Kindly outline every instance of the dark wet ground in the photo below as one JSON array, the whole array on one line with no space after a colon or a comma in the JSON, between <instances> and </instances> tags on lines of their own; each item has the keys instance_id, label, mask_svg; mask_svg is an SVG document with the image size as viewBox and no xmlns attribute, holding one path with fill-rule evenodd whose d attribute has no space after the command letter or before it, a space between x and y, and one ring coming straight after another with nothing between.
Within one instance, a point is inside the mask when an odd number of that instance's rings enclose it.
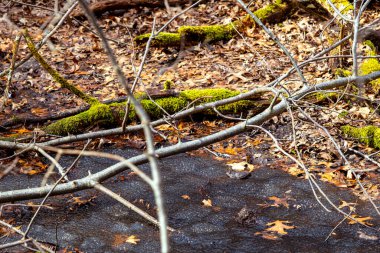
<instances>
[{"instance_id":1,"label":"dark wet ground","mask_svg":"<svg viewBox=\"0 0 380 253\"><path fill-rule=\"evenodd\" d=\"M313 196L308 181L291 176L282 171L263 166L253 172L250 178L243 180L229 178L226 174L226 166L216 161L185 155L180 155L164 159L160 163L164 185L163 189L170 226L178 231L170 233L172 252L380 252L380 241L372 238L380 237L380 233L374 229L355 224L350 226L345 221L335 230L335 234L325 241L332 229L342 220L342 216L333 211L329 213L323 210ZM70 195L53 198L50 202L56 210L43 210L33 227L30 235L42 241L64 248L77 248L85 252L159 252L159 236L158 229L114 200L96 191L90 190L73 194L83 200L98 196L89 203L79 206L70 202ZM108 181L106 186L131 201L137 200L136 205L155 216L153 196L148 186L135 176L124 174ZM268 240L254 234L267 229L267 223L277 220L287 220L296 228L287 230L288 234L283 236L278 240ZM38 185L38 176L9 175L0 182L0 191ZM88 174L88 170L95 172L113 163L107 159L83 158L70 178ZM320 185L339 206L339 200L343 199L348 202L356 202L357 198L347 191L325 184ZM362 216L373 216L371 223L375 224L374 228L379 228L379 218L368 203L358 202L358 213ZM274 203L267 198L273 196L288 197L289 208L268 206L264 203ZM20 209L15 218L19 224L27 224L30 218L31 212ZM135 235L141 240L135 245L123 243L128 235ZM111 152L130 157L138 152L129 150L116 150ZM202 205L203 199L212 199L212 208ZM248 216L238 216L239 211L243 208L248 211ZM20 248L14 248L3 252L20 252ZM371 236L372 240L360 238L364 235ZM183 199L181 195L187 195L191 199ZM0 244L10 240L1 238ZM3 213L13 217L15 213Z\"/></svg>"}]
</instances>

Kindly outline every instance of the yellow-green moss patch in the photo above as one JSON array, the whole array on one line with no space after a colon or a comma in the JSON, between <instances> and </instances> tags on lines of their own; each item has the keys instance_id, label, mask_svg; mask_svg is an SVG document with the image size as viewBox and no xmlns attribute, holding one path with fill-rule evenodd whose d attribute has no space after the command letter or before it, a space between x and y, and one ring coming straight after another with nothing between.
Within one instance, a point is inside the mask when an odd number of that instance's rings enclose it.
<instances>
[{"instance_id":1,"label":"yellow-green moss patch","mask_svg":"<svg viewBox=\"0 0 380 253\"><path fill-rule=\"evenodd\" d=\"M164 84L163 85L163 89L165 90L169 90L173 88L174 86L174 82L171 80L165 80Z\"/></svg>"},{"instance_id":2,"label":"yellow-green moss patch","mask_svg":"<svg viewBox=\"0 0 380 253\"><path fill-rule=\"evenodd\" d=\"M72 84L70 82L60 75L60 73L56 70L48 63L45 60L38 52L30 36L29 35L27 30L25 29L23 32L25 39L27 43L28 47L36 61L39 62L42 67L52 76L54 80L60 84L62 88L65 88L69 90L74 94L89 104L92 105L99 103L99 101L95 98L85 93Z\"/></svg>"},{"instance_id":3,"label":"yellow-green moss patch","mask_svg":"<svg viewBox=\"0 0 380 253\"><path fill-rule=\"evenodd\" d=\"M68 134L75 134L80 132L91 126L97 125L104 126L113 125L115 122L112 112L109 106L104 104L95 104L86 111L73 116L62 119L51 124L46 127L45 130L47 133L59 135Z\"/></svg>"},{"instance_id":4,"label":"yellow-green moss patch","mask_svg":"<svg viewBox=\"0 0 380 253\"><path fill-rule=\"evenodd\" d=\"M369 74L373 72L380 71L380 63L378 59L374 58L368 58L370 59L365 59L360 66L359 70L359 74L361 75L365 75ZM366 41L362 44L368 45L369 49L365 51L365 55L368 56L375 56L377 55L376 48L372 42L370 41ZM380 78L370 82L372 88L377 94L380 90Z\"/></svg>"},{"instance_id":5,"label":"yellow-green moss patch","mask_svg":"<svg viewBox=\"0 0 380 253\"><path fill-rule=\"evenodd\" d=\"M104 127L111 127L120 125L124 117L126 102L121 103L113 103L108 105L102 104L97 104L90 107L90 109L77 115L63 119L51 124L44 129L47 133L60 135L71 134L76 134L91 127L91 126L98 125ZM176 113L187 107L191 102L194 107L194 105L211 102L235 96L239 94L239 92L226 89L201 89L197 90L182 91L178 97L172 97L160 98L153 101L145 98L143 94L140 97L140 103L147 113L154 119L160 118L166 115L165 112L171 115ZM255 101L247 100L243 100L218 107L219 111L224 114L229 113L247 112L249 110L257 110L261 105L257 106ZM131 105L128 117L131 121L136 119L136 113L133 105ZM205 112L205 114L215 114L212 109Z\"/></svg>"},{"instance_id":6,"label":"yellow-green moss patch","mask_svg":"<svg viewBox=\"0 0 380 253\"><path fill-rule=\"evenodd\" d=\"M335 71L335 76L340 77L348 77L352 75L352 72L348 70L341 68L337 68Z\"/></svg>"},{"instance_id":7,"label":"yellow-green moss patch","mask_svg":"<svg viewBox=\"0 0 380 253\"><path fill-rule=\"evenodd\" d=\"M351 14L351 13L353 10L354 9L352 4L347 0L331 0L331 1L339 11L343 14ZM334 10L331 6L327 0L316 0L333 15L335 11Z\"/></svg>"},{"instance_id":8,"label":"yellow-green moss patch","mask_svg":"<svg viewBox=\"0 0 380 253\"><path fill-rule=\"evenodd\" d=\"M232 97L237 95L241 93L238 91L234 91L222 88L218 88L214 89L198 89L182 91L180 94L181 97L185 98L190 101L198 100L201 102L211 102L231 97Z\"/></svg>"},{"instance_id":9,"label":"yellow-green moss patch","mask_svg":"<svg viewBox=\"0 0 380 253\"><path fill-rule=\"evenodd\" d=\"M347 136L351 138L357 139L359 141L369 146L376 148L380 148L380 128L372 125L364 127L354 127L347 125L341 127L342 132Z\"/></svg>"},{"instance_id":10,"label":"yellow-green moss patch","mask_svg":"<svg viewBox=\"0 0 380 253\"><path fill-rule=\"evenodd\" d=\"M176 46L180 45L181 41L181 37L179 33L174 33L162 32L155 36L150 45L158 47L167 46ZM141 44L146 43L151 35L152 34L143 34L136 37L135 36L135 40L137 44Z\"/></svg>"},{"instance_id":11,"label":"yellow-green moss patch","mask_svg":"<svg viewBox=\"0 0 380 253\"><path fill-rule=\"evenodd\" d=\"M177 33L164 33L162 32L152 40L152 46L179 46L182 41L187 44L193 44L196 42L214 42L224 40L224 41L229 40L237 34L237 30L240 30L246 26L250 27L255 23L250 15L246 15L241 20L237 20L229 24L221 25L188 26L183 26L179 28ZM276 23L284 20L289 12L291 6L287 2L280 0L276 0L275 2L255 11L254 13L262 22ZM146 43L150 36L150 34L143 34L136 37L135 40L137 44L141 44Z\"/></svg>"},{"instance_id":12,"label":"yellow-green moss patch","mask_svg":"<svg viewBox=\"0 0 380 253\"><path fill-rule=\"evenodd\" d=\"M225 40L229 40L234 36L236 32L232 24L227 24L229 25L222 25L200 26L183 26L178 29L179 34L184 37L187 41L213 42L216 41Z\"/></svg>"}]
</instances>

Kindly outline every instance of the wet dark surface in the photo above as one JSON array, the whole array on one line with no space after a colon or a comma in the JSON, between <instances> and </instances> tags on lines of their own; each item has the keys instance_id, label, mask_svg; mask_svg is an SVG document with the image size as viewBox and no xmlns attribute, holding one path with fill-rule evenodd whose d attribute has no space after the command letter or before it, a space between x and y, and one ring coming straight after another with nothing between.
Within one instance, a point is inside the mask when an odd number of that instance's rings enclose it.
<instances>
[{"instance_id":1,"label":"wet dark surface","mask_svg":"<svg viewBox=\"0 0 380 253\"><path fill-rule=\"evenodd\" d=\"M184 155L179 155L164 159L160 163L163 181L163 187L169 224L178 231L170 233L172 252L379 252L380 241L372 238L380 237L379 233L374 228L378 228L379 218L369 203L361 202L347 190L343 190L327 184L320 184L322 188L337 205L342 198L349 203L358 201L357 212L362 216L372 216L373 229L358 224L348 225L346 221L337 227L334 234L326 241L325 240L334 227L342 220L342 216L333 211L328 213L319 205L311 191L308 181L291 176L282 171L263 166L253 172L249 178L243 180L230 178L226 175L227 167L217 161ZM157 228L114 200L94 190L88 190L69 195L52 198L49 202L56 210L42 210L30 234L41 241L57 245L59 249L75 247L85 252L159 252L159 234ZM153 196L148 186L134 175L126 173L109 180L105 185L131 202L136 201L136 205L155 216ZM39 176L9 175L0 182L0 191L36 186L41 180ZM83 158L71 174L71 179L92 173L112 164L110 160L98 158ZM278 240L268 240L254 234L263 231L269 226L265 225L276 220L287 220L294 227ZM26 225L32 214L27 208L20 208L17 213L3 211L3 215L12 217L20 224ZM262 204L274 202L267 198L273 196L288 198L289 208L283 206L277 207ZM135 235L141 240L135 246L124 242L127 235ZM124 150L115 150L111 152L128 157L135 155L138 151ZM92 199L89 203L80 205L73 202L72 196L81 196L81 200ZM206 207L201 202L206 199L212 199L212 207ZM20 248L14 248L3 252L19 252ZM361 238L363 234L370 236L371 240ZM0 242L5 243L11 239L2 238ZM183 199L181 195L187 195L191 199ZM69 159L64 159L67 166Z\"/></svg>"}]
</instances>

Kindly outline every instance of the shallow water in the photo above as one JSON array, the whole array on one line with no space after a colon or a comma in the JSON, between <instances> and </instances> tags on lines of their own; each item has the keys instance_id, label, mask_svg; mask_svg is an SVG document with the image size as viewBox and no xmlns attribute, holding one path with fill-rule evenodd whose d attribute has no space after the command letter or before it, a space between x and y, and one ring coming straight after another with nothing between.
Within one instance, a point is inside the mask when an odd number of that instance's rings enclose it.
<instances>
[{"instance_id":1,"label":"shallow water","mask_svg":"<svg viewBox=\"0 0 380 253\"><path fill-rule=\"evenodd\" d=\"M254 171L248 179L242 180L229 178L226 174L226 166L217 161L185 155L179 155L160 160L163 182L163 188L169 225L177 230L170 233L171 252L379 252L380 244L379 240L366 240L359 237L360 233L380 237L379 231L356 224L348 225L346 221L336 228L335 234L325 241L332 229L342 220L342 216L334 212L325 212L313 196L308 181L288 175L282 171L268 168L264 166ZM55 210L42 210L30 234L33 237L61 248L76 248L85 252L159 252L159 234L157 228L114 200L94 190L88 190L76 193L52 198L48 202L54 206ZM155 216L153 195L148 186L135 176L126 172L110 180L104 185L131 201L137 201L136 205ZM254 234L267 228L266 224L276 220L286 220L296 227L278 240L266 240ZM87 175L89 170L93 173L112 164L112 161L101 158L83 158L71 174L71 179ZM20 189L26 185L31 187L39 184L41 176L9 175L0 182L0 190ZM348 202L358 201L348 190L344 190L325 184L320 185L337 205L341 198ZM17 212L4 212L5 217L12 217L24 228L33 213L26 208L19 208ZM375 227L379 227L379 218L368 203L358 202L358 213L363 216L373 216ZM289 209L283 206L277 207L263 206L271 196L284 197L287 191ZM74 196L80 196L84 199L88 199L95 195L98 196L87 204L80 206L75 205L69 200ZM134 150L114 150L105 151L131 157L139 152ZM127 235L135 235L141 240L135 245L124 243ZM237 214L244 207L249 212L248 219ZM201 202L205 199L211 199L213 207L205 207ZM22 248L14 248L5 252L20 252ZM71 159L65 158L62 164L69 165ZM183 199L181 195L188 195L191 199ZM3 238L1 243L11 240Z\"/></svg>"}]
</instances>

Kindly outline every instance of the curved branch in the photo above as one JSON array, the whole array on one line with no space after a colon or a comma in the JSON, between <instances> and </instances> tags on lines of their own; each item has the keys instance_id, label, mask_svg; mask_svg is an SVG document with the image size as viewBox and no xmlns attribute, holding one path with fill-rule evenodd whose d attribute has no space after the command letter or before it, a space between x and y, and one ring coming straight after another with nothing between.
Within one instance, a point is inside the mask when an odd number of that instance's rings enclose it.
<instances>
[{"instance_id":1,"label":"curved branch","mask_svg":"<svg viewBox=\"0 0 380 253\"><path fill-rule=\"evenodd\" d=\"M263 123L271 118L280 114L287 110L287 101L281 101L270 110L270 108L251 118L246 121L224 130L199 139L162 148L156 151L156 155L160 158L171 156L180 153L197 149L222 140L232 137L245 131L247 125L258 125ZM80 179L66 183L58 185L51 195L56 195L69 193L94 187L94 182L101 182L118 174L126 170L127 167L125 162L120 162L102 171ZM312 87L305 87L290 98L294 100L298 100L307 94L314 91L330 89L340 87L352 82L360 82L367 83L375 79L380 78L380 70L364 76L343 78L322 83ZM39 187L19 190L8 191L0 193L0 202L4 202L37 198L43 197L50 191L52 186ZM148 162L147 156L144 154L128 159L127 161L136 165L139 165ZM13 145L14 148L23 148L30 147L30 144L19 144L0 141L0 147L5 147Z\"/></svg>"}]
</instances>

